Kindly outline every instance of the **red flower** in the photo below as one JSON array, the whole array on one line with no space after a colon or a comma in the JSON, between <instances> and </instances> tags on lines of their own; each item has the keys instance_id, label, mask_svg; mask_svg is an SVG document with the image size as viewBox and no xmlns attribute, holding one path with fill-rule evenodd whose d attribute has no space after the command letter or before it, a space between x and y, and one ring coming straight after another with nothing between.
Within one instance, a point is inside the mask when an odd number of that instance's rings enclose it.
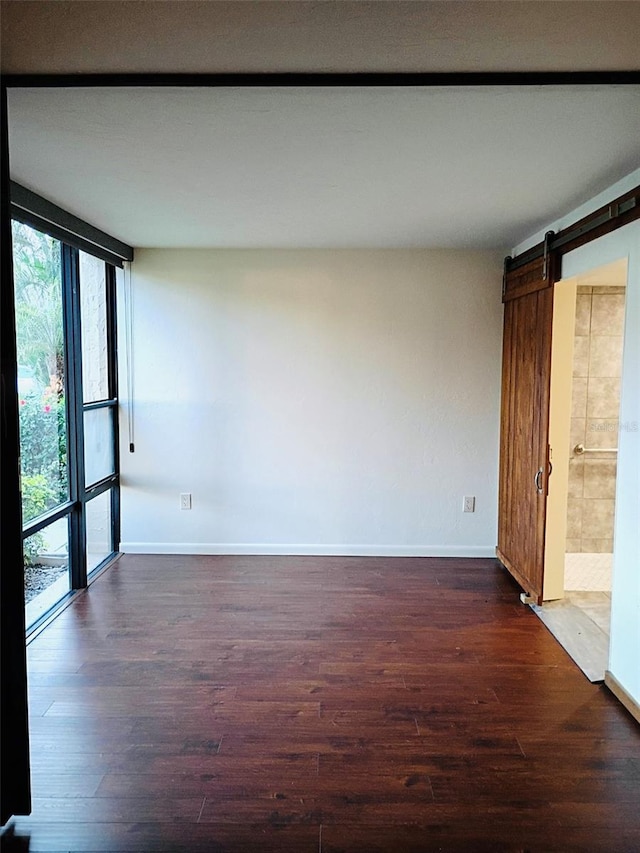
<instances>
[{"instance_id":1,"label":"red flower","mask_svg":"<svg viewBox=\"0 0 640 853\"><path fill-rule=\"evenodd\" d=\"M45 405L44 408L44 412L49 413L51 410L51 406L49 405Z\"/></svg>"},{"instance_id":2,"label":"red flower","mask_svg":"<svg viewBox=\"0 0 640 853\"><path fill-rule=\"evenodd\" d=\"M20 405L22 406L26 405L26 401L23 399L20 400Z\"/></svg>"}]
</instances>

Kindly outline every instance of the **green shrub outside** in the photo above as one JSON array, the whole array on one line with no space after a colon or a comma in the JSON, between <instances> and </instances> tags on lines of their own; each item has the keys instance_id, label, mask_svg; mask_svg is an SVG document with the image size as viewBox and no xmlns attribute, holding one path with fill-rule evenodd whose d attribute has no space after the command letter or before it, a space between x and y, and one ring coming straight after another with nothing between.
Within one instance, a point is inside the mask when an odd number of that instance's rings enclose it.
<instances>
[{"instance_id":1,"label":"green shrub outside","mask_svg":"<svg viewBox=\"0 0 640 853\"><path fill-rule=\"evenodd\" d=\"M12 221L12 237L16 316L16 335L19 365L28 372L32 387L20 393L19 406L23 525L62 502L68 499L66 421L64 391L63 318L61 268L61 243L52 237L20 222ZM45 542L43 534L35 534L24 540L25 563L32 564L41 552Z\"/></svg>"},{"instance_id":2,"label":"green shrub outside","mask_svg":"<svg viewBox=\"0 0 640 853\"><path fill-rule=\"evenodd\" d=\"M48 390L43 394L31 393L20 400L21 476L23 524L68 499L65 399ZM33 565L44 546L44 537L38 533L24 539L24 559L26 565Z\"/></svg>"}]
</instances>

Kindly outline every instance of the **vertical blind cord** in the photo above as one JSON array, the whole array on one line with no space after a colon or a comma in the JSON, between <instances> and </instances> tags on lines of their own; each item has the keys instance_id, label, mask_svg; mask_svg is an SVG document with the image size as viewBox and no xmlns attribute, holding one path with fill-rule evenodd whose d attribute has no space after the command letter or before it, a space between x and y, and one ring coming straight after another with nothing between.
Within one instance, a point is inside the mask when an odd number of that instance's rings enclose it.
<instances>
[{"instance_id":1,"label":"vertical blind cord","mask_svg":"<svg viewBox=\"0 0 640 853\"><path fill-rule=\"evenodd\" d=\"M125 317L125 351L127 386L127 409L129 452L134 453L134 403L133 380L133 316L132 293L131 262L124 262L124 295Z\"/></svg>"}]
</instances>

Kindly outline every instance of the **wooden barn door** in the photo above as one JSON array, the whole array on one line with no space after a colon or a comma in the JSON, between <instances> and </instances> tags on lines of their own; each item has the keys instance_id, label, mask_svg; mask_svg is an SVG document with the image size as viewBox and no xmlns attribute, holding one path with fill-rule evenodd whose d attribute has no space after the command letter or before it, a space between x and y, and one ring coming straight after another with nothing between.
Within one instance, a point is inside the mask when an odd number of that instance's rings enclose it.
<instances>
[{"instance_id":1,"label":"wooden barn door","mask_svg":"<svg viewBox=\"0 0 640 853\"><path fill-rule=\"evenodd\" d=\"M498 557L530 597L542 604L544 565L545 524L549 474L551 470L548 443L553 295L553 272L551 258L538 258L506 275L504 293L504 322L499 489Z\"/></svg>"}]
</instances>

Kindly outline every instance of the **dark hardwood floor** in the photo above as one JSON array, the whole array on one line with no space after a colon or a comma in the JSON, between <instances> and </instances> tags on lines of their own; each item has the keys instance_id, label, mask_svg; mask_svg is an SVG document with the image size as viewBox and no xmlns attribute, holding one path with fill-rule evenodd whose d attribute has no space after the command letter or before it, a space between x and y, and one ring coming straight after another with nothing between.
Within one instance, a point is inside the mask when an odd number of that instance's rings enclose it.
<instances>
[{"instance_id":1,"label":"dark hardwood floor","mask_svg":"<svg viewBox=\"0 0 640 853\"><path fill-rule=\"evenodd\" d=\"M15 819L2 850L59 851L282 853L421 853L425 851L640 851L640 729L604 687L590 684L535 615L518 601L519 589L493 560L437 559L124 556L28 646L34 810L31 817Z\"/></svg>"}]
</instances>

